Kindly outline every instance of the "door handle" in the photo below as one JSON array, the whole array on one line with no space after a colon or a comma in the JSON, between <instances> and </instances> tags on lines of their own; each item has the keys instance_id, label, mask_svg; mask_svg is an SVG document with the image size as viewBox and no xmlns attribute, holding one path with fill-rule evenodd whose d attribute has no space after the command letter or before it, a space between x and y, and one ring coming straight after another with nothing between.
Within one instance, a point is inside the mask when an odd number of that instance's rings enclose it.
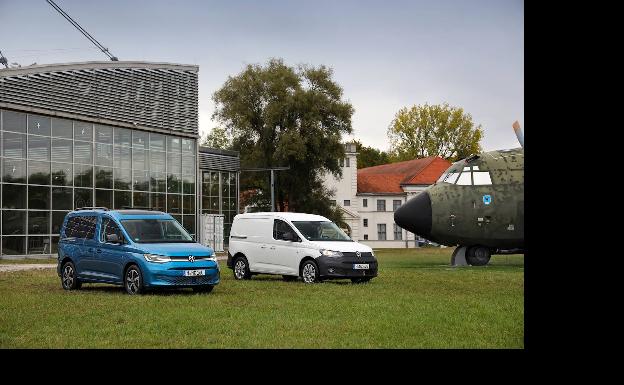
<instances>
[{"instance_id":1,"label":"door handle","mask_svg":"<svg viewBox=\"0 0 624 385\"><path fill-rule=\"evenodd\" d=\"M275 250L275 247L273 246L269 248L271 249L269 250Z\"/></svg>"},{"instance_id":2,"label":"door handle","mask_svg":"<svg viewBox=\"0 0 624 385\"><path fill-rule=\"evenodd\" d=\"M266 245L262 245L262 246L259 247L262 248L264 248L262 249L266 248Z\"/></svg>"}]
</instances>

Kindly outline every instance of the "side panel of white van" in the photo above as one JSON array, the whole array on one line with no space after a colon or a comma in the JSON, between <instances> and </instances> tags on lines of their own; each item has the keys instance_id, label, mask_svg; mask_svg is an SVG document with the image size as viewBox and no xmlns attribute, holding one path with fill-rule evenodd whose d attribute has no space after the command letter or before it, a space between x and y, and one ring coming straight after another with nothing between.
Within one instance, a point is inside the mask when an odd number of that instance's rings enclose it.
<instances>
[{"instance_id":1,"label":"side panel of white van","mask_svg":"<svg viewBox=\"0 0 624 385\"><path fill-rule=\"evenodd\" d=\"M268 218L236 218L231 230L230 247L230 252L233 256L239 253L243 253L248 260L250 271L255 272L261 272L261 269L258 269L258 265L262 259L264 259L268 250L267 243L267 238L272 236L272 219Z\"/></svg>"}]
</instances>

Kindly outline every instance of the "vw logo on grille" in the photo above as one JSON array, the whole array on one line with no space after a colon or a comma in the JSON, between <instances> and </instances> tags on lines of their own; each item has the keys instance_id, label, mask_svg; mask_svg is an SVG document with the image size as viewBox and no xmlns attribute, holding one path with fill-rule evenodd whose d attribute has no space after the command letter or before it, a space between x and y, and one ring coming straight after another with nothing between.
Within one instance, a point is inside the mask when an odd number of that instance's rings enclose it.
<instances>
[{"instance_id":1,"label":"vw logo on grille","mask_svg":"<svg viewBox=\"0 0 624 385\"><path fill-rule=\"evenodd\" d=\"M195 257L191 255L189 255L188 259L190 262L194 262L195 261Z\"/></svg>"},{"instance_id":2,"label":"vw logo on grille","mask_svg":"<svg viewBox=\"0 0 624 385\"><path fill-rule=\"evenodd\" d=\"M356 256L359 258L361 258L361 252L360 251L356 251Z\"/></svg>"}]
</instances>

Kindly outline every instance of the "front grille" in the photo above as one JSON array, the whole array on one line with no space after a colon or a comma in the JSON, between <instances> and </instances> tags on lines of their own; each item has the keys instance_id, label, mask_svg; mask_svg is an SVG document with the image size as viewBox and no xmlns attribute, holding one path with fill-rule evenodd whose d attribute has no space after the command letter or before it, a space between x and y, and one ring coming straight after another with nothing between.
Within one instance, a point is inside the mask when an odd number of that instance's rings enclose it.
<instances>
[{"instance_id":1,"label":"front grille","mask_svg":"<svg viewBox=\"0 0 624 385\"><path fill-rule=\"evenodd\" d=\"M342 253L344 257L353 258L358 258L355 252L344 252ZM361 258L368 258L372 257L372 253L368 252L364 252L362 253L361 254Z\"/></svg>"},{"instance_id":2,"label":"front grille","mask_svg":"<svg viewBox=\"0 0 624 385\"><path fill-rule=\"evenodd\" d=\"M215 278L211 276L184 277L186 276L172 276L158 275L157 278L159 279L175 285L198 285L207 284Z\"/></svg>"},{"instance_id":3,"label":"front grille","mask_svg":"<svg viewBox=\"0 0 624 385\"><path fill-rule=\"evenodd\" d=\"M187 255L185 256L172 256L169 258L173 261L188 261L189 256ZM209 255L205 255L203 256L193 256L195 257L195 261L205 260L211 257Z\"/></svg>"},{"instance_id":4,"label":"front grille","mask_svg":"<svg viewBox=\"0 0 624 385\"><path fill-rule=\"evenodd\" d=\"M215 270L216 268L216 266L212 266L214 267L177 267L169 268L168 270L209 270Z\"/></svg>"}]
</instances>

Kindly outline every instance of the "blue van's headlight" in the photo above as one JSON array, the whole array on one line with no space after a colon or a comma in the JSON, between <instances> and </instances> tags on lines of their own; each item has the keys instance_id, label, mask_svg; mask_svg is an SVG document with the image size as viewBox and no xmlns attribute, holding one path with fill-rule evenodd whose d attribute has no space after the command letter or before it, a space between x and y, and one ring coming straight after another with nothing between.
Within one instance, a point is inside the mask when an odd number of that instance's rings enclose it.
<instances>
[{"instance_id":1,"label":"blue van's headlight","mask_svg":"<svg viewBox=\"0 0 624 385\"><path fill-rule=\"evenodd\" d=\"M143 254L144 257L146 261L156 263L164 263L169 262L171 261L170 257L166 256L157 255L151 254Z\"/></svg>"},{"instance_id":2,"label":"blue van's headlight","mask_svg":"<svg viewBox=\"0 0 624 385\"><path fill-rule=\"evenodd\" d=\"M214 261L216 264L217 260L217 257L215 252L213 250L212 252L207 259L209 261Z\"/></svg>"}]
</instances>

